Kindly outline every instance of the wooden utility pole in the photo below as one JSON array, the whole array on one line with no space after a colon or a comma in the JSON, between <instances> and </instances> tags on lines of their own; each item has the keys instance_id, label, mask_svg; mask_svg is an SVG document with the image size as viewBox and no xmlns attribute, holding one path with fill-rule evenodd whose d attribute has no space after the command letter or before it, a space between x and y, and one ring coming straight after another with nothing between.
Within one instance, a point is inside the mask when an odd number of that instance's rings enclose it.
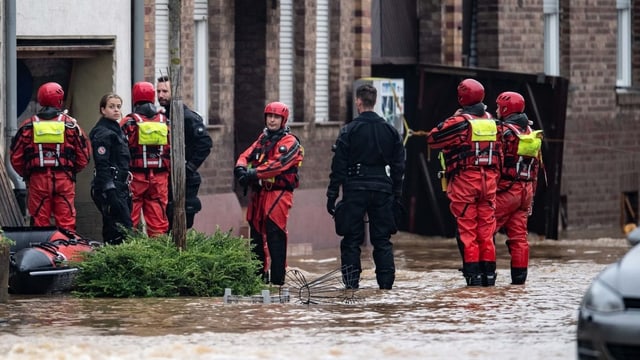
<instances>
[{"instance_id":1,"label":"wooden utility pole","mask_svg":"<svg viewBox=\"0 0 640 360\"><path fill-rule=\"evenodd\" d=\"M172 96L170 117L171 123L171 175L173 198L173 239L178 249L186 249L186 243L185 186L185 154L184 131L184 111L181 90L182 71L181 58L181 22L182 0L170 0L168 5L170 26L169 39L169 47L170 65L169 72Z\"/></svg>"}]
</instances>

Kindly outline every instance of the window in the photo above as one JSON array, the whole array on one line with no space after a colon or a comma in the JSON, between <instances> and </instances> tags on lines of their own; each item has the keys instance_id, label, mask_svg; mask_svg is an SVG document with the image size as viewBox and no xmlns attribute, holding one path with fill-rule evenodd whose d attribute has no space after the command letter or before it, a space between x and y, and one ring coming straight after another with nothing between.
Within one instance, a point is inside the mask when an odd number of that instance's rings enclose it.
<instances>
[{"instance_id":1,"label":"window","mask_svg":"<svg viewBox=\"0 0 640 360\"><path fill-rule=\"evenodd\" d=\"M630 87L632 83L631 74L631 0L617 0L616 4L618 20L617 41L617 76L616 83L617 87Z\"/></svg>"},{"instance_id":2,"label":"window","mask_svg":"<svg viewBox=\"0 0 640 360\"><path fill-rule=\"evenodd\" d=\"M317 0L316 34L317 38L316 43L316 62L315 85L315 122L325 122L329 120L329 0Z\"/></svg>"},{"instance_id":3,"label":"window","mask_svg":"<svg viewBox=\"0 0 640 360\"><path fill-rule=\"evenodd\" d=\"M279 97L280 101L288 105L290 110L289 121L292 122L294 118L294 64L294 36L293 21L294 17L293 8L293 0L280 0L280 24L279 59L280 63L279 68Z\"/></svg>"},{"instance_id":4,"label":"window","mask_svg":"<svg viewBox=\"0 0 640 360\"><path fill-rule=\"evenodd\" d=\"M547 75L558 76L560 72L559 69L559 9L558 0L543 0L544 24L544 70Z\"/></svg>"},{"instance_id":5,"label":"window","mask_svg":"<svg viewBox=\"0 0 640 360\"><path fill-rule=\"evenodd\" d=\"M194 102L193 106L195 111L201 115L205 124L207 123L208 113L208 100L209 94L208 67L209 63L208 46L208 25L207 21L208 15L208 5L207 0L196 0L194 4L195 35L194 58Z\"/></svg>"},{"instance_id":6,"label":"window","mask_svg":"<svg viewBox=\"0 0 640 360\"><path fill-rule=\"evenodd\" d=\"M155 60L156 78L162 76L168 75L169 65L169 11L168 6L169 0L156 0L155 27L156 43Z\"/></svg>"}]
</instances>

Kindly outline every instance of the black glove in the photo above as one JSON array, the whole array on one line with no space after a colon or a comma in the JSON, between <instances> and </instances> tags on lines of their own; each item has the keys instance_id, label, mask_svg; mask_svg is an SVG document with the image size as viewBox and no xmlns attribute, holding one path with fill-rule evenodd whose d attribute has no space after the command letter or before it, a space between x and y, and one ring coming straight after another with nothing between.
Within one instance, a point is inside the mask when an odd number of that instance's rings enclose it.
<instances>
[{"instance_id":1,"label":"black glove","mask_svg":"<svg viewBox=\"0 0 640 360\"><path fill-rule=\"evenodd\" d=\"M328 212L331 216L334 216L335 214L336 202L337 198L333 197L328 197L327 200L326 208Z\"/></svg>"},{"instance_id":2,"label":"black glove","mask_svg":"<svg viewBox=\"0 0 640 360\"><path fill-rule=\"evenodd\" d=\"M237 180L241 180L239 179L247 175L247 171L246 167L240 166L238 166L234 168L234 175Z\"/></svg>"},{"instance_id":3,"label":"black glove","mask_svg":"<svg viewBox=\"0 0 640 360\"><path fill-rule=\"evenodd\" d=\"M248 169L246 174L248 181L249 183L258 179L257 174L257 172L255 168L251 168L249 169Z\"/></svg>"},{"instance_id":4,"label":"black glove","mask_svg":"<svg viewBox=\"0 0 640 360\"><path fill-rule=\"evenodd\" d=\"M114 214L120 210L120 200L118 197L117 190L114 188L110 188L102 193L103 199L107 209L106 209L108 214Z\"/></svg>"},{"instance_id":5,"label":"black glove","mask_svg":"<svg viewBox=\"0 0 640 360\"><path fill-rule=\"evenodd\" d=\"M241 166L237 166L234 170L234 175L235 177L238 181L241 186L245 187L247 186L249 182L247 178L247 171L246 167Z\"/></svg>"},{"instance_id":6,"label":"black glove","mask_svg":"<svg viewBox=\"0 0 640 360\"><path fill-rule=\"evenodd\" d=\"M248 169L245 174L241 176L238 180L241 186L246 187L257 180L258 179L256 170L254 169Z\"/></svg>"},{"instance_id":7,"label":"black glove","mask_svg":"<svg viewBox=\"0 0 640 360\"><path fill-rule=\"evenodd\" d=\"M248 169L242 166L237 166L234 170L234 175L238 181L241 186L245 187L249 185L253 181L257 180L257 171L253 168Z\"/></svg>"},{"instance_id":8,"label":"black glove","mask_svg":"<svg viewBox=\"0 0 640 360\"><path fill-rule=\"evenodd\" d=\"M249 181L247 176L246 175L239 178L238 181L241 186L246 188L249 184Z\"/></svg>"}]
</instances>

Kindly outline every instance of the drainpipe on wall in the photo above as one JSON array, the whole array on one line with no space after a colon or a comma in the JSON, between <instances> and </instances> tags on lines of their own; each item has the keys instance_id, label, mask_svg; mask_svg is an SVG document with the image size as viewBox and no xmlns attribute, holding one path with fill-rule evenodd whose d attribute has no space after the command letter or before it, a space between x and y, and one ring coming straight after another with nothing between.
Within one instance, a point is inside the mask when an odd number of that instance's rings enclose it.
<instances>
[{"instance_id":1,"label":"drainpipe on wall","mask_svg":"<svg viewBox=\"0 0 640 360\"><path fill-rule=\"evenodd\" d=\"M131 42L132 52L132 84L139 81L144 81L144 50L145 46L144 39L144 0L134 0L132 4L132 31L133 37Z\"/></svg>"},{"instance_id":2,"label":"drainpipe on wall","mask_svg":"<svg viewBox=\"0 0 640 360\"><path fill-rule=\"evenodd\" d=\"M5 45L5 64L6 86L5 91L6 111L5 115L6 123L5 135L6 133L5 148L5 164L8 174L14 185L14 191L19 203L23 206L26 193L26 186L21 176L17 174L11 165L9 147L13 137L17 131L17 96L16 92L17 86L17 74L16 39L16 0L5 0L5 37L4 41Z\"/></svg>"}]
</instances>

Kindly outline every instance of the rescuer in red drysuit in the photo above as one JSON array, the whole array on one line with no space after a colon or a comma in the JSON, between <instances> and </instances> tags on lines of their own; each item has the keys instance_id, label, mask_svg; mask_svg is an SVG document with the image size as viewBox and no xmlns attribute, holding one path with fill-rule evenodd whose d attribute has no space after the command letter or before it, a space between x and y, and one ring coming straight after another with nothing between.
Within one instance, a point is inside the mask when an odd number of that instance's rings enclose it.
<instances>
[{"instance_id":1,"label":"rescuer in red drysuit","mask_svg":"<svg viewBox=\"0 0 640 360\"><path fill-rule=\"evenodd\" d=\"M127 136L131 158L129 168L133 176L130 186L133 204L131 214L133 227L137 228L143 214L146 225L146 231L149 236L156 236L168 232L169 223L166 213L168 199L170 167L170 144L169 121L165 115L157 110L154 104L156 93L153 84L146 82L137 82L132 89L133 113L126 116L119 122L126 137Z\"/></svg>"},{"instance_id":2,"label":"rescuer in red drysuit","mask_svg":"<svg viewBox=\"0 0 640 360\"><path fill-rule=\"evenodd\" d=\"M62 112L64 92L60 84L53 82L48 82L39 87L37 94L37 101L42 107L39 112L22 123L12 141L10 152L11 163L16 172L25 179L28 189L27 206L33 226L50 226L50 219L53 214L56 227L75 232L76 228L75 190L76 174L85 168L90 161L91 147L87 138L75 119L68 115L66 110Z\"/></svg>"},{"instance_id":3,"label":"rescuer in red drysuit","mask_svg":"<svg viewBox=\"0 0 640 360\"><path fill-rule=\"evenodd\" d=\"M426 141L434 149L441 149L444 157L445 170L444 175L447 181L447 195L450 201L450 210L456 219L458 234L458 244L463 260L462 272L468 286L494 286L496 278L496 257L493 239L496 225L495 216L495 199L502 158L500 137L497 121L485 111L484 96L484 89L481 83L473 79L464 79L457 87L458 101L462 108L431 130Z\"/></svg>"},{"instance_id":4,"label":"rescuer in red drysuit","mask_svg":"<svg viewBox=\"0 0 640 360\"><path fill-rule=\"evenodd\" d=\"M503 92L497 98L497 116L502 122L502 136L504 159L496 197L496 231L503 227L508 238L506 242L511 258L511 276L512 284L524 284L526 280L529 255L529 245L527 237L527 228L528 218L532 211L532 205L537 183L538 172L541 160L541 154L540 150L542 135L541 131L533 131L530 126L531 123L524 112L525 102L521 94L514 92Z\"/></svg>"},{"instance_id":5,"label":"rescuer in red drysuit","mask_svg":"<svg viewBox=\"0 0 640 360\"><path fill-rule=\"evenodd\" d=\"M258 271L265 281L277 285L283 285L285 280L287 245L287 218L293 202L293 190L299 186L298 169L303 159L303 148L296 136L292 135L286 124L289 114L288 106L280 102L272 102L265 107L264 114L265 128L257 140L238 157L233 173L241 186L250 187L252 191L246 217L250 225L252 250L263 263L263 268Z\"/></svg>"}]
</instances>

